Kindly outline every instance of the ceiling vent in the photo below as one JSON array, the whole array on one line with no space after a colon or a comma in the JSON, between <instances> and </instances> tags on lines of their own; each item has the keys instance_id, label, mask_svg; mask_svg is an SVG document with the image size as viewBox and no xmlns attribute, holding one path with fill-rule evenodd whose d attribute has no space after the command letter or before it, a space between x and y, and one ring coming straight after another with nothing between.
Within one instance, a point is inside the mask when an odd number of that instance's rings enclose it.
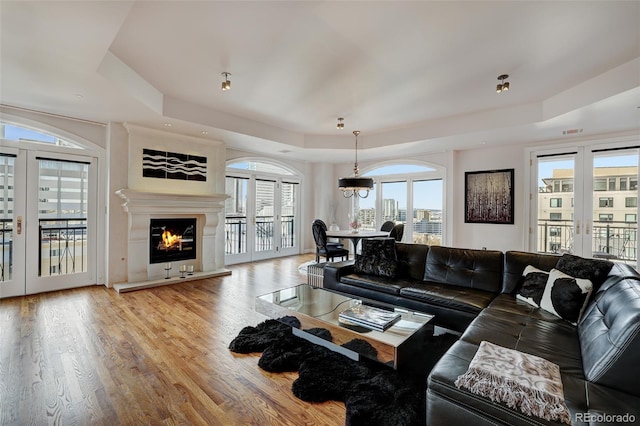
<instances>
[{"instance_id":1,"label":"ceiling vent","mask_svg":"<svg viewBox=\"0 0 640 426\"><path fill-rule=\"evenodd\" d=\"M571 129L565 130L561 133L564 135L571 135L581 133L583 132L583 129L581 128L579 129Z\"/></svg>"}]
</instances>

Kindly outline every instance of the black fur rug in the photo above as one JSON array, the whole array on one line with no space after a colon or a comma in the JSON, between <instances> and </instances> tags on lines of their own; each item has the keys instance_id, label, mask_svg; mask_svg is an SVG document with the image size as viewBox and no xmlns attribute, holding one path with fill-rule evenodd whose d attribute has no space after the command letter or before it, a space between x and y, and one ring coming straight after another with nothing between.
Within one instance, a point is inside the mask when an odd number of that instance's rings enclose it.
<instances>
[{"instance_id":1,"label":"black fur rug","mask_svg":"<svg viewBox=\"0 0 640 426\"><path fill-rule=\"evenodd\" d=\"M357 362L330 350L293 335L291 327L300 328L300 322L293 316L275 320L271 319L252 327L245 327L229 345L230 350L237 353L249 353L262 352L258 365L263 369L270 372L299 371L299 377L293 382L292 391L296 397L309 402L322 402L330 400L343 401L346 407L346 426L368 425L419 426L425 424L426 377L435 363L456 340L457 336L446 334L428 338L422 348L408 364L408 368L396 371L379 363L365 359ZM329 330L319 328L304 330L326 340L332 341ZM358 346L359 351L369 344L363 340L355 339L343 346Z\"/></svg>"}]
</instances>

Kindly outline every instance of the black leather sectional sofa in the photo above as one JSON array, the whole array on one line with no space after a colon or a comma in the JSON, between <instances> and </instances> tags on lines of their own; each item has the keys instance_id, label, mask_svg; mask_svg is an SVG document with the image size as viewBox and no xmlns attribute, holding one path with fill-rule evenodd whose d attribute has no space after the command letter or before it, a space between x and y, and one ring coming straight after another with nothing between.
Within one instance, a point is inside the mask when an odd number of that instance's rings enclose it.
<instances>
[{"instance_id":1,"label":"black leather sectional sofa","mask_svg":"<svg viewBox=\"0 0 640 426\"><path fill-rule=\"evenodd\" d=\"M353 261L325 265L324 288L390 303L435 315L435 324L460 332L461 336L435 366L428 377L426 396L426 419L428 425L538 425L560 424L524 414L501 403L492 401L455 386L456 378L466 372L482 340L511 349L545 358L560 367L565 399L573 424L626 424L640 423L640 275L629 265L615 264L606 276L595 277L594 290L579 322L575 325L515 297L523 278L523 272L528 264L546 272L556 267L561 257L515 251L506 252L464 249L396 243L397 269L395 277L384 277L363 273L356 273Z\"/></svg>"}]
</instances>

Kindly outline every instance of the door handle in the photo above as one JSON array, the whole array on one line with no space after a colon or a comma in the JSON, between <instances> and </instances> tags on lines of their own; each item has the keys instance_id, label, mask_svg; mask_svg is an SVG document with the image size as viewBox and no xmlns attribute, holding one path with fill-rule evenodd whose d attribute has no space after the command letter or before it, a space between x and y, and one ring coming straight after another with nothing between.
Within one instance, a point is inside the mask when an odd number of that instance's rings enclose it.
<instances>
[{"instance_id":1,"label":"door handle","mask_svg":"<svg viewBox=\"0 0 640 426\"><path fill-rule=\"evenodd\" d=\"M17 219L16 227L17 235L20 235L22 232L22 216L18 216Z\"/></svg>"}]
</instances>

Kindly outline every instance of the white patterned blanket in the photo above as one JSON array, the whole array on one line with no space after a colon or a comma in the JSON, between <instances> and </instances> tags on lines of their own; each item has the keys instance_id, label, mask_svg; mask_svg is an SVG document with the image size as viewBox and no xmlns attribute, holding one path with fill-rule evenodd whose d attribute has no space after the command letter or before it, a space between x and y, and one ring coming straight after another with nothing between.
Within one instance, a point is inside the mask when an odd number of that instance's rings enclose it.
<instances>
[{"instance_id":1,"label":"white patterned blanket","mask_svg":"<svg viewBox=\"0 0 640 426\"><path fill-rule=\"evenodd\" d=\"M466 373L456 378L455 385L459 388L464 388L475 394L486 397L495 402L501 402L514 409L518 409L523 413L530 416L536 416L544 419L571 424L571 416L565 401L559 366L539 357L499 346L486 341L482 341L478 351L472 360Z\"/></svg>"}]
</instances>

